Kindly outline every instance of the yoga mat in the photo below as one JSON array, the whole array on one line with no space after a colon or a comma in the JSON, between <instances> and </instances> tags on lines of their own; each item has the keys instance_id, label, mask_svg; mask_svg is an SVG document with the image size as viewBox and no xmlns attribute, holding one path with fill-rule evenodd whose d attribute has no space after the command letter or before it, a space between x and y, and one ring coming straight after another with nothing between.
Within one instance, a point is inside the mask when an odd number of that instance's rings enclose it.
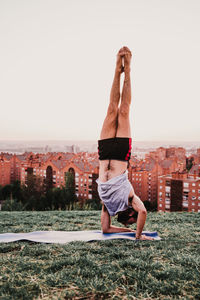
<instances>
[{"instance_id":1,"label":"yoga mat","mask_svg":"<svg viewBox=\"0 0 200 300\"><path fill-rule=\"evenodd\" d=\"M63 244L75 241L87 241L85 242L101 240L120 239L124 239L135 240L135 233L127 232L117 233L103 234L102 231L34 231L36 232L22 233L6 233L0 234L0 243L4 243L13 242L21 240L26 240L34 242L45 243L54 243ZM142 233L155 239L153 240L160 240L160 238L156 232L151 232L145 231Z\"/></svg>"}]
</instances>

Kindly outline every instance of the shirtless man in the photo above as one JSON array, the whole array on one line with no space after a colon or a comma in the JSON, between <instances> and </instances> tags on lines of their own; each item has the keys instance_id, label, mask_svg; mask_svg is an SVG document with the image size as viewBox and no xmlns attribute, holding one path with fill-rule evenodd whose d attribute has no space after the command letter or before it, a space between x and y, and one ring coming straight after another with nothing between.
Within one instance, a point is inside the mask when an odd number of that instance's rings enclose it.
<instances>
[{"instance_id":1,"label":"shirtless man","mask_svg":"<svg viewBox=\"0 0 200 300\"><path fill-rule=\"evenodd\" d=\"M123 47L118 51L115 73L110 96L110 101L107 112L106 118L105 118L98 143L99 159L99 178L97 179L99 195L103 203L101 217L101 224L103 233L130 232L134 232L133 230L126 227L117 227L111 225L111 216L118 215L118 221L126 226L137 222L136 233L136 239L145 240L151 240L151 238L141 234L146 220L147 212L142 201L135 195L134 190L128 179L127 172L128 162L131 155L131 135L129 115L131 100L131 87L130 74L131 52L127 47ZM120 106L120 77L124 71L124 80Z\"/></svg>"}]
</instances>

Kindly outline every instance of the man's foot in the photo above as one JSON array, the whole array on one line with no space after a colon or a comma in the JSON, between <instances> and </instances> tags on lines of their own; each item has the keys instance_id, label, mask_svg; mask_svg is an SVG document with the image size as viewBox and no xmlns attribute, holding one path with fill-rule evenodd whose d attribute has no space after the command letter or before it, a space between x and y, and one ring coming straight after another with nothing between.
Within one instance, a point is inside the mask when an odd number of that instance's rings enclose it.
<instances>
[{"instance_id":1,"label":"man's foot","mask_svg":"<svg viewBox=\"0 0 200 300\"><path fill-rule=\"evenodd\" d=\"M132 54L128 47L123 47L123 49L124 57L123 55L124 61L124 70L125 74L130 72L130 66L132 55Z\"/></svg>"},{"instance_id":2,"label":"man's foot","mask_svg":"<svg viewBox=\"0 0 200 300\"><path fill-rule=\"evenodd\" d=\"M118 72L120 74L124 72L124 70L123 59L125 54L124 47L120 49L117 55L116 68L116 72Z\"/></svg>"}]
</instances>

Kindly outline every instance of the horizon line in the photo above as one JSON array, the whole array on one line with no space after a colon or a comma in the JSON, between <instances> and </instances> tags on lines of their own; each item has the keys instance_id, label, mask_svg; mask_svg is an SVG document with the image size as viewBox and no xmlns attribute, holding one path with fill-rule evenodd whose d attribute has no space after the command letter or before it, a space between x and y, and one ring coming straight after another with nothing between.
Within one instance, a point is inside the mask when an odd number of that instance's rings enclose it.
<instances>
[{"instance_id":1,"label":"horizon line","mask_svg":"<svg viewBox=\"0 0 200 300\"><path fill-rule=\"evenodd\" d=\"M96 142L99 140L93 139L30 139L0 139L0 142L36 142L60 142L58 141L67 142ZM200 140L153 140L155 139L149 140L138 140L132 139L133 142L176 142L174 143L183 142L181 143L188 142L195 142L200 143Z\"/></svg>"}]
</instances>

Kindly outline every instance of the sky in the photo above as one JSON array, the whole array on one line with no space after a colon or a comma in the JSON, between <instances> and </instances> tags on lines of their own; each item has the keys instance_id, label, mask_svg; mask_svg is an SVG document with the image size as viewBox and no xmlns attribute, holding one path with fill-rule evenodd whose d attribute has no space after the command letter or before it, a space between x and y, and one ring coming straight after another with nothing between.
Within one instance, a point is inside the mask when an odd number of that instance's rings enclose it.
<instances>
[{"instance_id":1,"label":"sky","mask_svg":"<svg viewBox=\"0 0 200 300\"><path fill-rule=\"evenodd\" d=\"M0 0L0 100L1 106L0 129L0 140L94 140L98 139L109 101L110 90L114 73L117 52L123 46L128 46L132 52L131 72L132 100L130 118L132 134L132 138L137 141L163 140L178 141L200 141L200 90L199 86L200 70L200 0L194 0L31 0Z\"/></svg>"}]
</instances>

